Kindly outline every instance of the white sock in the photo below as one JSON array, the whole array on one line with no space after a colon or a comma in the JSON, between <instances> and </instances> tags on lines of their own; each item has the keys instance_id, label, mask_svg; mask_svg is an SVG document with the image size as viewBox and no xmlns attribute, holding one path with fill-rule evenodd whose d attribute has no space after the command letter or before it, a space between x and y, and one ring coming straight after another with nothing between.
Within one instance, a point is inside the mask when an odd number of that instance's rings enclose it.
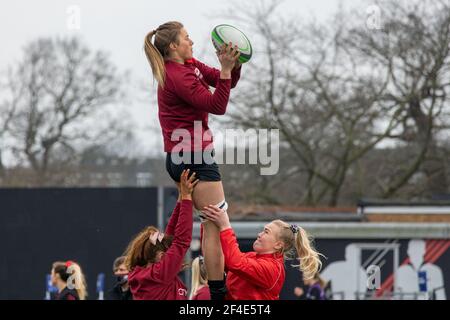
<instances>
[{"instance_id":1,"label":"white sock","mask_svg":"<svg viewBox=\"0 0 450 320\"><path fill-rule=\"evenodd\" d=\"M214 206L218 207L226 211L227 211L228 207L228 202L227 204L226 200L224 200ZM203 221L207 220L203 218L201 214L201 210L198 210L194 205L194 213L195 215L200 217L201 222L205 222Z\"/></svg>"},{"instance_id":2,"label":"white sock","mask_svg":"<svg viewBox=\"0 0 450 320\"><path fill-rule=\"evenodd\" d=\"M228 203L224 200L215 206L219 207L219 208L224 210L227 211L228 207Z\"/></svg>"}]
</instances>

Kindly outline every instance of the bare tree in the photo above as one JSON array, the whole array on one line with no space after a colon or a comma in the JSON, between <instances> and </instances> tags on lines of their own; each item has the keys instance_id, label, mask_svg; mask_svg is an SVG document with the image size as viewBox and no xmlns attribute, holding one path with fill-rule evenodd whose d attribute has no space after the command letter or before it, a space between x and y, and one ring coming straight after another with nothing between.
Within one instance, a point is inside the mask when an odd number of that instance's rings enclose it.
<instances>
[{"instance_id":1,"label":"bare tree","mask_svg":"<svg viewBox=\"0 0 450 320\"><path fill-rule=\"evenodd\" d=\"M6 170L5 165L3 159L3 153L7 148L7 144L8 134L10 127L12 119L15 117L17 108L17 100L21 95L21 91L17 92L17 86L12 82L10 88L13 93L11 98L8 104L5 100L0 103L0 114L2 115L0 118L0 177L3 181L6 177ZM0 82L0 90L2 90L6 85Z\"/></svg>"},{"instance_id":2,"label":"bare tree","mask_svg":"<svg viewBox=\"0 0 450 320\"><path fill-rule=\"evenodd\" d=\"M229 123L247 128L263 127L280 129L284 151L292 155L283 157L298 160L281 163L280 174L272 178L266 191L275 193L268 197L274 199L281 189L276 184L292 184L298 188L289 190L297 193L298 202L312 205L325 202L332 206L340 202L343 187L346 194L361 194L348 178L358 180L359 189L365 185L356 174L366 172L374 175L364 183L379 185L378 191L369 184L362 189L371 190L371 196L395 197L406 187L404 195L427 196L448 191L447 171L448 163L440 133L449 128L449 59L450 41L449 37L450 13L448 1L409 2L381 1L383 30L371 30L366 25L365 6L351 13L340 9L333 19L325 23L303 22L300 18L277 15L277 9L282 0L252 2L251 10L241 10L239 16L228 14L251 35L255 50L253 59L245 68L243 79L232 99L235 108ZM387 142L395 147L386 149L384 160L382 151ZM421 171L426 176L426 189L422 185ZM365 161L367 156L374 157L377 161ZM362 171L360 165L372 165Z\"/></svg>"},{"instance_id":3,"label":"bare tree","mask_svg":"<svg viewBox=\"0 0 450 320\"><path fill-rule=\"evenodd\" d=\"M92 52L79 38L58 39L43 38L32 42L24 48L22 60L10 69L2 91L6 97L1 106L9 111L10 118L1 123L8 125L4 130L14 142L11 149L18 164L31 166L36 175L36 184L43 185L50 183L49 171L75 161L79 150L85 145L100 145L130 131L126 116L111 108L116 104L124 101L123 83L126 79L126 74L120 74L103 51Z\"/></svg>"},{"instance_id":4,"label":"bare tree","mask_svg":"<svg viewBox=\"0 0 450 320\"><path fill-rule=\"evenodd\" d=\"M386 110L379 103L379 99L387 84L387 74L376 72L369 72L345 49L346 19L341 11L330 24L320 25L315 23L301 24L297 18L283 18L276 14L276 8L280 1L273 1L268 4L264 2L252 10L246 11L247 15L239 20L255 26L254 35L262 35L255 41L262 44L257 50L253 62L246 72L245 89L240 91L233 99L236 109L232 116L232 122L247 127L261 126L279 128L286 146L296 157L298 164L294 167L285 167L279 178L299 179L305 183L299 188L302 196L297 198L299 202L312 205L326 201L329 205L336 205L349 168L395 129L398 124L398 114L394 114L388 122L381 127L377 122Z\"/></svg>"},{"instance_id":5,"label":"bare tree","mask_svg":"<svg viewBox=\"0 0 450 320\"><path fill-rule=\"evenodd\" d=\"M398 163L396 172L380 181L383 197L392 197L401 188L406 185L413 175L422 170L427 177L424 195L428 196L435 194L448 192L449 182L446 177L445 170L447 159L439 145L438 136L440 131L448 127L450 80L450 3L446 1L410 1L404 3L393 1L378 1L377 5L381 8L383 25L380 31L357 28L353 28L347 40L349 50L355 50L355 54L363 56L369 64L387 72L389 76L389 82L383 95L383 100L392 107L393 112L401 113L401 125L397 131L389 136L403 145L407 145L416 150L410 159L402 163Z\"/></svg>"}]
</instances>

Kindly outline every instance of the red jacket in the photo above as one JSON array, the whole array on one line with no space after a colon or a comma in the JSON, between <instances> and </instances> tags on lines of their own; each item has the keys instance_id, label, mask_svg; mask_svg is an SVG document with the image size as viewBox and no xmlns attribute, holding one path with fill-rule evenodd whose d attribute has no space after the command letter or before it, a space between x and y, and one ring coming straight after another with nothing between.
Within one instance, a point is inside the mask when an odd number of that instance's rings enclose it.
<instances>
[{"instance_id":1,"label":"red jacket","mask_svg":"<svg viewBox=\"0 0 450 320\"><path fill-rule=\"evenodd\" d=\"M237 240L233 230L231 228L220 232L220 238L225 261L225 268L227 272L226 284L228 292L227 291L226 300L278 300L280 292L284 283L285 279L284 259L282 254L258 254L255 252L242 253L239 249Z\"/></svg>"},{"instance_id":2,"label":"red jacket","mask_svg":"<svg viewBox=\"0 0 450 320\"><path fill-rule=\"evenodd\" d=\"M193 216L192 211L192 201L188 200L182 200L181 204L177 203L166 229L166 233L174 236L173 242L160 262L152 264L146 267L136 266L129 274L129 278L128 283L134 300L187 300L187 290L185 286L178 276L180 270L186 253L189 248L192 237Z\"/></svg>"},{"instance_id":3,"label":"red jacket","mask_svg":"<svg viewBox=\"0 0 450 320\"><path fill-rule=\"evenodd\" d=\"M232 79L220 79L220 70L212 68L196 60L192 59L182 64L172 61L165 61L166 75L166 80L163 90L159 85L158 92L158 99L159 119L162 130L164 142L164 152L170 152L182 140L184 151L199 151L212 148L212 134L202 135L209 129L208 124L208 113L223 115L226 111L227 106L230 94L230 89L235 87L240 77L241 68L232 70ZM171 141L172 132L176 129L185 129L191 134L191 141L186 141L180 138L176 141ZM194 121L201 121L201 139L196 147L194 147ZM209 90L209 86L216 87L214 94Z\"/></svg>"}]
</instances>

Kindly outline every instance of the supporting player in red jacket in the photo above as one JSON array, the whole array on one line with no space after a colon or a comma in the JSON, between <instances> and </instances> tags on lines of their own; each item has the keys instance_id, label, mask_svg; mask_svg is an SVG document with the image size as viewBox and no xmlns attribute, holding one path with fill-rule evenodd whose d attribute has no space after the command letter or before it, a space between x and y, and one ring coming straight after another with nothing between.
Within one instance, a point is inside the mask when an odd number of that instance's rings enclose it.
<instances>
[{"instance_id":1,"label":"supporting player in red jacket","mask_svg":"<svg viewBox=\"0 0 450 320\"><path fill-rule=\"evenodd\" d=\"M320 255L311 245L311 240L303 228L279 220L275 220L267 224L259 234L253 245L254 251L245 253L240 252L236 237L232 228L226 211L211 205L204 208L202 212L207 219L215 223L220 228L220 237L225 260L225 269L227 273L226 281L227 291L226 300L278 300L285 278L284 259L288 256L294 247L299 260L299 268L307 279L313 277L321 266Z\"/></svg>"},{"instance_id":2,"label":"supporting player in red jacket","mask_svg":"<svg viewBox=\"0 0 450 320\"><path fill-rule=\"evenodd\" d=\"M189 170L184 170L181 176L180 192L178 201L166 229L166 233L161 233L157 228L150 226L146 228L130 242L126 252L126 258L125 262L130 272L128 278L129 285L134 300L187 300L187 288L178 276L183 264L183 260L192 239L192 227L193 223L192 212L192 201L191 194L198 180L194 181L195 173L188 178Z\"/></svg>"}]
</instances>

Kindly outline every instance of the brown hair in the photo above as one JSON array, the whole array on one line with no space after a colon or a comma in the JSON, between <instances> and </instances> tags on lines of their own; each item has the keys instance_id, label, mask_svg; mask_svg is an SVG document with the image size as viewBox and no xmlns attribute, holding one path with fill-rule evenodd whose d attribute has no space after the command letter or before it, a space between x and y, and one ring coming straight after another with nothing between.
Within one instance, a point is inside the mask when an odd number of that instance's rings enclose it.
<instances>
[{"instance_id":1,"label":"brown hair","mask_svg":"<svg viewBox=\"0 0 450 320\"><path fill-rule=\"evenodd\" d=\"M314 280L317 281L322 289L326 287L327 283L327 281L326 281L321 277L319 272L316 272L316 273L313 277Z\"/></svg>"},{"instance_id":2,"label":"brown hair","mask_svg":"<svg viewBox=\"0 0 450 320\"><path fill-rule=\"evenodd\" d=\"M154 233L159 231L156 227L152 226L148 226L141 231L129 244L125 252L125 264L128 270L131 271L137 266L145 267L150 263L154 263L158 252L162 251L165 252L170 246L174 237L166 234L160 243L158 239L154 245L150 240L150 238Z\"/></svg>"},{"instance_id":3,"label":"brown hair","mask_svg":"<svg viewBox=\"0 0 450 320\"><path fill-rule=\"evenodd\" d=\"M147 59L151 67L153 75L161 87L164 87L165 80L166 76L164 60L168 58L169 54L169 47L171 43L179 44L179 38L180 32L184 25L179 22L172 21L160 25L157 29L150 32L146 35L144 43L144 48ZM153 35L155 36L154 45L152 42Z\"/></svg>"},{"instance_id":4,"label":"brown hair","mask_svg":"<svg viewBox=\"0 0 450 320\"><path fill-rule=\"evenodd\" d=\"M113 272L116 272L121 265L124 264L126 256L125 258L125 256L121 256L117 258L116 258L113 263Z\"/></svg>"},{"instance_id":5,"label":"brown hair","mask_svg":"<svg viewBox=\"0 0 450 320\"><path fill-rule=\"evenodd\" d=\"M87 287L84 275L80 266L76 263L72 261L63 262L59 261L53 263L52 268L55 274L58 274L63 282L67 283L70 277L72 277L73 281L71 284L77 292L80 300L85 300L87 296Z\"/></svg>"},{"instance_id":6,"label":"brown hair","mask_svg":"<svg viewBox=\"0 0 450 320\"><path fill-rule=\"evenodd\" d=\"M303 273L303 278L312 280L321 267L322 263L320 259L321 254L314 249L312 243L312 239L303 228L289 225L289 224L281 220L274 220L273 223L279 227L280 231L277 238L284 243L284 247L281 249L281 253L289 260L294 255L292 252L295 247L299 262L299 265L294 265L294 267L298 267Z\"/></svg>"}]
</instances>

